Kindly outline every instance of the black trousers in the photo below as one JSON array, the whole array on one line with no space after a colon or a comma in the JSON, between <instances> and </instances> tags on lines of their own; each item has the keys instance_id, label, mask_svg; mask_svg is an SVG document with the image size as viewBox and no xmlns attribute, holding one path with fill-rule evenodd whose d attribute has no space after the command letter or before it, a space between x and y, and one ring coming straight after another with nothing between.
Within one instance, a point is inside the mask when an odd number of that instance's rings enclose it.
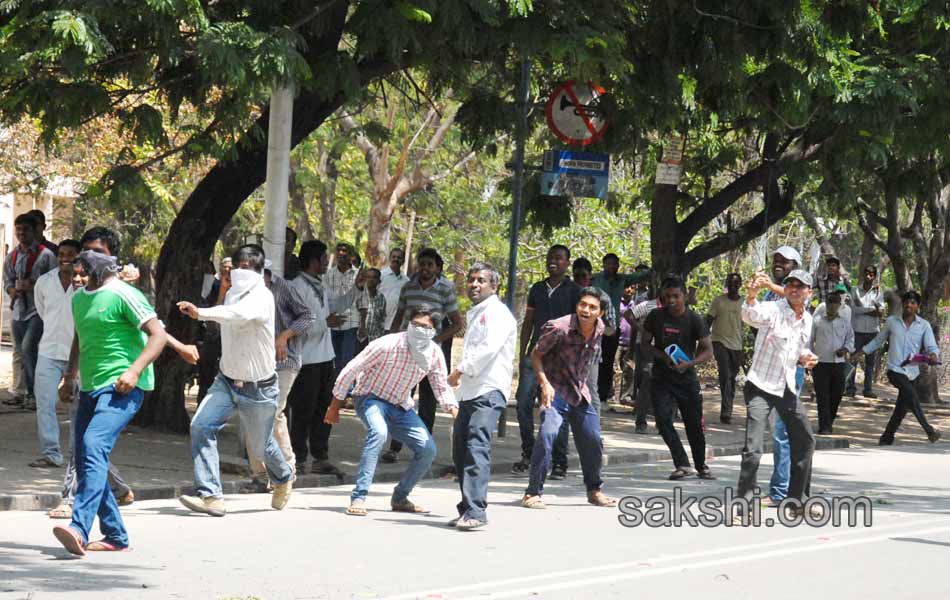
<instances>
[{"instance_id":1,"label":"black trousers","mask_svg":"<svg viewBox=\"0 0 950 600\"><path fill-rule=\"evenodd\" d=\"M721 403L720 417L732 417L735 390L735 381L743 362L743 350L732 350L720 342L713 342L714 357L717 365L718 381L720 387Z\"/></svg>"},{"instance_id":2,"label":"black trousers","mask_svg":"<svg viewBox=\"0 0 950 600\"><path fill-rule=\"evenodd\" d=\"M888 381L898 389L898 396L893 413L881 437L881 441L892 442L896 433L908 411L914 414L924 431L929 435L933 432L934 428L930 426L924 413L914 383L906 375L889 370L887 373Z\"/></svg>"},{"instance_id":3,"label":"black trousers","mask_svg":"<svg viewBox=\"0 0 950 600\"><path fill-rule=\"evenodd\" d=\"M614 380L614 365L619 344L620 335L615 333L613 336L602 336L602 359L599 366L598 381L598 395L602 405L605 406L612 395Z\"/></svg>"},{"instance_id":4,"label":"black trousers","mask_svg":"<svg viewBox=\"0 0 950 600\"><path fill-rule=\"evenodd\" d=\"M790 466L790 476L788 496L804 502L810 493L812 462L815 444L815 439L807 413L799 397L786 386L783 396L773 395L765 392L750 382L746 382L744 392L747 409L746 434L736 495L751 502L756 484L758 466L763 450L765 426L773 408L786 426L789 438Z\"/></svg>"},{"instance_id":5,"label":"black trousers","mask_svg":"<svg viewBox=\"0 0 950 600\"><path fill-rule=\"evenodd\" d=\"M328 460L329 438L332 426L323 422L332 398L332 391L335 380L335 372L332 360L324 362L304 365L299 372L288 397L288 404L291 408L290 429L291 444L298 464L305 462L308 456L312 456L315 460Z\"/></svg>"},{"instance_id":6,"label":"black trousers","mask_svg":"<svg viewBox=\"0 0 950 600\"><path fill-rule=\"evenodd\" d=\"M705 436L701 426L703 413L700 386L698 378L687 378L681 381L674 381L668 376L653 377L651 390L657 427L671 454L676 467L688 468L691 464L673 424L674 403L678 406L686 431L695 466L699 470L706 466Z\"/></svg>"},{"instance_id":7,"label":"black trousers","mask_svg":"<svg viewBox=\"0 0 950 600\"><path fill-rule=\"evenodd\" d=\"M812 370L815 393L819 419L819 432L830 432L837 416L838 410L845 388L845 381L844 377L845 363L818 363Z\"/></svg>"},{"instance_id":8,"label":"black trousers","mask_svg":"<svg viewBox=\"0 0 950 600\"><path fill-rule=\"evenodd\" d=\"M430 434L433 430L435 419L437 402L434 393L427 377L422 379L418 387L419 397L417 412ZM401 450L404 444L393 438L390 445L390 451L397 453Z\"/></svg>"}]
</instances>

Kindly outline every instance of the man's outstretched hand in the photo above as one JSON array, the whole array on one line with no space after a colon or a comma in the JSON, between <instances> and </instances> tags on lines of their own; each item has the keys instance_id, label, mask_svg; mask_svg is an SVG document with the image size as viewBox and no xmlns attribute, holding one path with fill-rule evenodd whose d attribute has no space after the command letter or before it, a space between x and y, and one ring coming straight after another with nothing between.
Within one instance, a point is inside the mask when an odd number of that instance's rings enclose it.
<instances>
[{"instance_id":1,"label":"man's outstretched hand","mask_svg":"<svg viewBox=\"0 0 950 600\"><path fill-rule=\"evenodd\" d=\"M193 319L198 319L198 309L193 303L185 301L181 301L177 303L177 306L182 313L188 316Z\"/></svg>"}]
</instances>

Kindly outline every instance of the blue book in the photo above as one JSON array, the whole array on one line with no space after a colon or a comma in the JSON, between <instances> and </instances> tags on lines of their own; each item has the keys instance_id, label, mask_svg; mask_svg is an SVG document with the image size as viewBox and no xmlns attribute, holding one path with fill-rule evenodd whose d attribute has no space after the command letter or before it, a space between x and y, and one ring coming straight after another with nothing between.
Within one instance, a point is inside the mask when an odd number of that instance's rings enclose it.
<instances>
[{"instance_id":1,"label":"blue book","mask_svg":"<svg viewBox=\"0 0 950 600\"><path fill-rule=\"evenodd\" d=\"M685 362L687 362L691 360L689 356L676 344L672 344L665 349L665 351L671 358L675 364L679 364Z\"/></svg>"}]
</instances>

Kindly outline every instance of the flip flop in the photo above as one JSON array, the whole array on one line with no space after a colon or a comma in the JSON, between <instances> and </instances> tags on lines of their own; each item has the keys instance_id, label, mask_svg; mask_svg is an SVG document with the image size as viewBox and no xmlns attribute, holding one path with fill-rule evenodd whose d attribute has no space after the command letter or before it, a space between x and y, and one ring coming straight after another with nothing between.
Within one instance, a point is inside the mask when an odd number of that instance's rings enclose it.
<instances>
[{"instance_id":1,"label":"flip flop","mask_svg":"<svg viewBox=\"0 0 950 600\"><path fill-rule=\"evenodd\" d=\"M53 528L53 534L62 545L71 553L78 556L84 556L86 553L79 533L69 527L63 526L57 526Z\"/></svg>"},{"instance_id":2,"label":"flip flop","mask_svg":"<svg viewBox=\"0 0 950 600\"><path fill-rule=\"evenodd\" d=\"M347 507L345 514L352 516L359 516L363 517L367 516L367 510L362 502L354 503Z\"/></svg>"},{"instance_id":3,"label":"flip flop","mask_svg":"<svg viewBox=\"0 0 950 600\"><path fill-rule=\"evenodd\" d=\"M49 518L54 519L71 519L73 510L71 506L67 504L62 504L47 512Z\"/></svg>"},{"instance_id":4,"label":"flip flop","mask_svg":"<svg viewBox=\"0 0 950 600\"><path fill-rule=\"evenodd\" d=\"M683 479L689 475L690 471L688 469L680 468L676 468L669 476L669 480L679 480Z\"/></svg>"},{"instance_id":5,"label":"flip flop","mask_svg":"<svg viewBox=\"0 0 950 600\"><path fill-rule=\"evenodd\" d=\"M534 509L546 509L547 507L543 501L541 496L531 496L525 495L521 502L521 506L525 508Z\"/></svg>"},{"instance_id":6,"label":"flip flop","mask_svg":"<svg viewBox=\"0 0 950 600\"><path fill-rule=\"evenodd\" d=\"M117 546L104 539L101 540L93 541L86 545L85 550L88 551L121 552L126 552L130 550L130 548Z\"/></svg>"},{"instance_id":7,"label":"flip flop","mask_svg":"<svg viewBox=\"0 0 950 600\"><path fill-rule=\"evenodd\" d=\"M710 468L706 467L697 471L697 477L701 479L708 480L716 480L716 477L712 474Z\"/></svg>"},{"instance_id":8,"label":"flip flop","mask_svg":"<svg viewBox=\"0 0 950 600\"><path fill-rule=\"evenodd\" d=\"M47 457L43 456L29 463L28 466L35 468L58 468L62 466L57 464Z\"/></svg>"}]
</instances>

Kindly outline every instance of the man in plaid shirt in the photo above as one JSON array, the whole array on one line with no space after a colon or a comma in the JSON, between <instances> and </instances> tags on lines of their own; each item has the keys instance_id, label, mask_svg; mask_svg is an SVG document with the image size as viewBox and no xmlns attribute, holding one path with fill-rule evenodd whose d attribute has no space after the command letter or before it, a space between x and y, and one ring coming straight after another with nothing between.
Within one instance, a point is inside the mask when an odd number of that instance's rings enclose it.
<instances>
[{"instance_id":1,"label":"man in plaid shirt","mask_svg":"<svg viewBox=\"0 0 950 600\"><path fill-rule=\"evenodd\" d=\"M763 448L763 434L770 410L775 409L787 428L790 444L791 474L787 498L799 502L790 506L793 512L801 510L810 490L811 465L815 442L808 416L796 392L798 367L812 368L817 362L817 356L807 349L812 335L812 316L804 309L811 293L812 278L806 271L794 270L783 279L785 298L771 302L758 302L758 291L769 286L769 276L758 274L748 285L745 303L742 307L742 320L760 331L744 391L747 405L746 441L743 450L737 495L752 503L757 472Z\"/></svg>"},{"instance_id":2,"label":"man in plaid shirt","mask_svg":"<svg viewBox=\"0 0 950 600\"><path fill-rule=\"evenodd\" d=\"M365 501L372 482L379 457L388 435L408 446L413 451L413 457L392 496L391 509L397 512L423 513L428 511L410 501L408 496L418 481L429 468L437 453L435 441L415 410L411 390L424 378L428 378L437 401L454 418L458 412L458 405L448 385L445 361L439 346L432 341L435 331L432 307L420 303L409 310L409 326L405 332L386 335L371 343L339 373L333 391L333 400L325 418L327 424L337 424L343 399L348 393L353 397L357 414L368 430L347 515L366 516Z\"/></svg>"}]
</instances>

